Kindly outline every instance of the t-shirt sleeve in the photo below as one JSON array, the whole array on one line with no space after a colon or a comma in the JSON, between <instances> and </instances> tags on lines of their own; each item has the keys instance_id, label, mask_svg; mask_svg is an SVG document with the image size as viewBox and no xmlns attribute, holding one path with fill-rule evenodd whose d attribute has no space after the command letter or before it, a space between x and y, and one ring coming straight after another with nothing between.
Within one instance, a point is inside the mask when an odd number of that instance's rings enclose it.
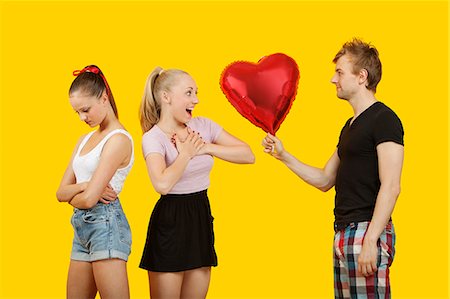
<instances>
[{"instance_id":1,"label":"t-shirt sleeve","mask_svg":"<svg viewBox=\"0 0 450 299\"><path fill-rule=\"evenodd\" d=\"M382 144L380 143L391 141L404 146L404 132L402 124L400 120L396 114L392 110L388 110L380 113L377 117L374 132L374 137L375 145Z\"/></svg>"},{"instance_id":2,"label":"t-shirt sleeve","mask_svg":"<svg viewBox=\"0 0 450 299\"><path fill-rule=\"evenodd\" d=\"M144 159L151 153L158 153L164 156L165 152L164 146L163 145L161 141L152 134L150 134L150 131L143 135L142 142L142 150L144 158Z\"/></svg>"},{"instance_id":3,"label":"t-shirt sleeve","mask_svg":"<svg viewBox=\"0 0 450 299\"><path fill-rule=\"evenodd\" d=\"M215 122L211 120L209 120L210 125L210 129L212 138L212 142L215 142L218 138L220 134L223 130L223 129L220 125Z\"/></svg>"},{"instance_id":4,"label":"t-shirt sleeve","mask_svg":"<svg viewBox=\"0 0 450 299\"><path fill-rule=\"evenodd\" d=\"M201 117L200 119L202 127L206 130L207 134L210 138L210 142L213 143L217 140L220 134L223 130L223 129L220 125L213 121L207 118Z\"/></svg>"}]
</instances>

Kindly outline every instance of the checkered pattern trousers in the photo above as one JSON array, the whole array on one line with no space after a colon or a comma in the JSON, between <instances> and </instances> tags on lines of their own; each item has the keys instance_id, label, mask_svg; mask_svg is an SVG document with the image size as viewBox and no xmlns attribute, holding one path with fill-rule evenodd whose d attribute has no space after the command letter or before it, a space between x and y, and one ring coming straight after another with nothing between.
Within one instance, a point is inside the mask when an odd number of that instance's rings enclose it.
<instances>
[{"instance_id":1,"label":"checkered pattern trousers","mask_svg":"<svg viewBox=\"0 0 450 299\"><path fill-rule=\"evenodd\" d=\"M335 298L356 298L361 299L384 298L391 298L389 275L389 268L392 264L395 252L395 233L393 223L389 222L382 233L377 243L378 248L377 271L372 275L368 277L364 277L358 270L357 260L362 248L363 240L370 222L360 222L358 223L352 223L345 228L340 230L336 229L335 234L333 250L334 256L334 280Z\"/></svg>"}]
</instances>

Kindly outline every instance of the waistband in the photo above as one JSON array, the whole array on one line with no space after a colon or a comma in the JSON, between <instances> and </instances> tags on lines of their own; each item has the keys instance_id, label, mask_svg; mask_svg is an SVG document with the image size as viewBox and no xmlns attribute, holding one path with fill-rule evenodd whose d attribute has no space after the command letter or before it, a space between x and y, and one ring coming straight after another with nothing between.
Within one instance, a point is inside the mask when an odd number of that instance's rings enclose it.
<instances>
[{"instance_id":1,"label":"waistband","mask_svg":"<svg viewBox=\"0 0 450 299\"><path fill-rule=\"evenodd\" d=\"M112 201L107 204L106 204L99 202L96 205L89 209L79 209L74 207L74 212L79 211L85 211L102 208L103 207L108 208L121 208L121 204L119 198L115 199L117 200Z\"/></svg>"},{"instance_id":2,"label":"waistband","mask_svg":"<svg viewBox=\"0 0 450 299\"><path fill-rule=\"evenodd\" d=\"M161 195L160 199L187 199L203 197L207 197L207 189L204 190L192 193L184 194L171 194Z\"/></svg>"},{"instance_id":3,"label":"waistband","mask_svg":"<svg viewBox=\"0 0 450 299\"><path fill-rule=\"evenodd\" d=\"M346 224L340 223L335 223L334 226L334 231L336 232L347 229L347 228L351 229L352 228L357 228L359 227L363 229L365 228L367 229L370 223L370 221L362 221L360 222L351 222ZM393 224L391 218L385 227L385 229L392 229Z\"/></svg>"}]
</instances>

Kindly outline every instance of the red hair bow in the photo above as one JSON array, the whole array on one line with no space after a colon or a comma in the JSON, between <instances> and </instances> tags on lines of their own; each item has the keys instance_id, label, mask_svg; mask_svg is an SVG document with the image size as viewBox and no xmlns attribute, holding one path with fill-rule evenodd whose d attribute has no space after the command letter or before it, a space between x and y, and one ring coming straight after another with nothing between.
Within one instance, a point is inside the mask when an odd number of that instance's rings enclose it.
<instances>
[{"instance_id":1,"label":"red hair bow","mask_svg":"<svg viewBox=\"0 0 450 299\"><path fill-rule=\"evenodd\" d=\"M92 72L92 73L100 75L105 85L107 92L108 96L109 95L111 94L109 86L106 79L101 71L97 66L96 66L91 65L87 66L81 70L77 70L73 71L73 75L75 76L79 76L81 74L87 72Z\"/></svg>"}]
</instances>

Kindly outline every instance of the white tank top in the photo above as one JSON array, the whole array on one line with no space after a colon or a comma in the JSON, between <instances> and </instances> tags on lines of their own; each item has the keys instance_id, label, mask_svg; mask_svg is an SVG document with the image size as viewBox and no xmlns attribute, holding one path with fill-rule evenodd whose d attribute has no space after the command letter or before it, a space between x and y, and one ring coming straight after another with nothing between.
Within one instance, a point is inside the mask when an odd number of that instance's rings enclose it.
<instances>
[{"instance_id":1,"label":"white tank top","mask_svg":"<svg viewBox=\"0 0 450 299\"><path fill-rule=\"evenodd\" d=\"M76 182L79 183L90 181L93 174L98 166L103 147L110 137L119 133L126 135L130 139L132 146L132 152L130 160L127 166L118 169L113 176L109 183L116 193L119 194L122 189L125 179L132 167L134 160L134 144L131 135L126 131L122 129L117 129L110 132L90 151L80 157L80 152L95 131L89 133L82 141L73 160L72 167L76 178Z\"/></svg>"}]
</instances>

